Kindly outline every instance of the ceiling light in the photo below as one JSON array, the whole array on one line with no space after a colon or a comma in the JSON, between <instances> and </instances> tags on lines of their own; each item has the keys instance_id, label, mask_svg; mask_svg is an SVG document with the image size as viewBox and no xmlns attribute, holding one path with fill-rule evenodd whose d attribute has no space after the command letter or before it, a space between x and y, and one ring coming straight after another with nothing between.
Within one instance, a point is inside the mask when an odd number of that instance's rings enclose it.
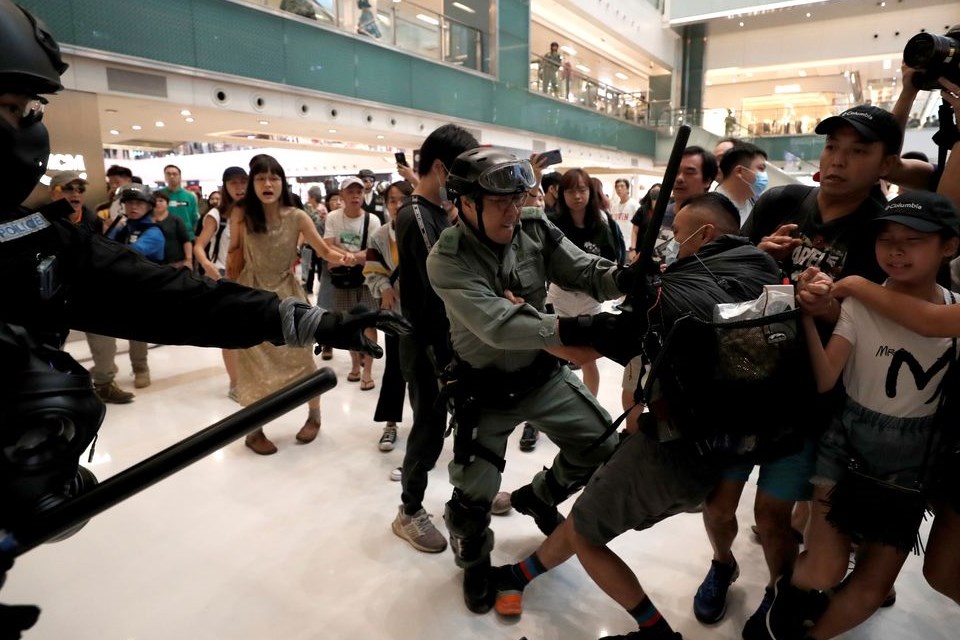
<instances>
[{"instance_id":1,"label":"ceiling light","mask_svg":"<svg viewBox=\"0 0 960 640\"><path fill-rule=\"evenodd\" d=\"M806 15L806 18L810 18L812 13L808 12L804 15Z\"/></svg>"},{"instance_id":2,"label":"ceiling light","mask_svg":"<svg viewBox=\"0 0 960 640\"><path fill-rule=\"evenodd\" d=\"M790 84L786 85L776 85L774 89L774 94L795 93L800 93L802 89L799 84Z\"/></svg>"},{"instance_id":3,"label":"ceiling light","mask_svg":"<svg viewBox=\"0 0 960 640\"><path fill-rule=\"evenodd\" d=\"M560 47L560 49L569 55L573 56L577 56L577 51L568 45L564 45Z\"/></svg>"},{"instance_id":4,"label":"ceiling light","mask_svg":"<svg viewBox=\"0 0 960 640\"><path fill-rule=\"evenodd\" d=\"M260 120L259 123L260 125L264 125L265 126L270 124L269 121L265 120Z\"/></svg>"},{"instance_id":5,"label":"ceiling light","mask_svg":"<svg viewBox=\"0 0 960 640\"><path fill-rule=\"evenodd\" d=\"M891 59L884 59L882 63L882 68L885 70L890 70L892 67L892 63Z\"/></svg>"},{"instance_id":6,"label":"ceiling light","mask_svg":"<svg viewBox=\"0 0 960 640\"><path fill-rule=\"evenodd\" d=\"M192 115L190 110L188 109L184 109L180 111L180 115L183 116L188 116Z\"/></svg>"},{"instance_id":7,"label":"ceiling light","mask_svg":"<svg viewBox=\"0 0 960 640\"><path fill-rule=\"evenodd\" d=\"M112 135L120 135L120 133L119 131L115 129L112 129L108 132Z\"/></svg>"},{"instance_id":8,"label":"ceiling light","mask_svg":"<svg viewBox=\"0 0 960 640\"><path fill-rule=\"evenodd\" d=\"M375 137L379 140L381 140L385 139L385 136L383 135L378 135Z\"/></svg>"},{"instance_id":9,"label":"ceiling light","mask_svg":"<svg viewBox=\"0 0 960 640\"><path fill-rule=\"evenodd\" d=\"M156 120L155 125L157 128L161 128L165 126L165 123L162 121L157 121Z\"/></svg>"},{"instance_id":10,"label":"ceiling light","mask_svg":"<svg viewBox=\"0 0 960 640\"><path fill-rule=\"evenodd\" d=\"M477 12L474 9L459 2L453 2L452 5L457 8L468 13L473 14Z\"/></svg>"},{"instance_id":11,"label":"ceiling light","mask_svg":"<svg viewBox=\"0 0 960 640\"><path fill-rule=\"evenodd\" d=\"M195 121L193 117L186 117L185 120L185 122L189 123L193 123Z\"/></svg>"},{"instance_id":12,"label":"ceiling light","mask_svg":"<svg viewBox=\"0 0 960 640\"><path fill-rule=\"evenodd\" d=\"M430 24L434 26L439 26L439 20L431 16L426 15L421 13L416 15L416 18L421 21Z\"/></svg>"},{"instance_id":13,"label":"ceiling light","mask_svg":"<svg viewBox=\"0 0 960 640\"><path fill-rule=\"evenodd\" d=\"M576 64L575 68L585 73L587 73L591 71L592 70L588 67L582 64Z\"/></svg>"},{"instance_id":14,"label":"ceiling light","mask_svg":"<svg viewBox=\"0 0 960 640\"><path fill-rule=\"evenodd\" d=\"M739 23L739 27L744 27L744 22L740 21Z\"/></svg>"},{"instance_id":15,"label":"ceiling light","mask_svg":"<svg viewBox=\"0 0 960 640\"><path fill-rule=\"evenodd\" d=\"M628 80L629 78L627 75L621 72L617 72L613 75L618 78L622 80Z\"/></svg>"},{"instance_id":16,"label":"ceiling light","mask_svg":"<svg viewBox=\"0 0 960 640\"><path fill-rule=\"evenodd\" d=\"M807 72L804 70L800 70L797 74L801 77L805 77L807 76Z\"/></svg>"},{"instance_id":17,"label":"ceiling light","mask_svg":"<svg viewBox=\"0 0 960 640\"><path fill-rule=\"evenodd\" d=\"M328 133L337 133L337 130L335 129L328 129Z\"/></svg>"},{"instance_id":18,"label":"ceiling light","mask_svg":"<svg viewBox=\"0 0 960 640\"><path fill-rule=\"evenodd\" d=\"M139 131L143 128L142 127L141 125L132 125L132 130Z\"/></svg>"}]
</instances>

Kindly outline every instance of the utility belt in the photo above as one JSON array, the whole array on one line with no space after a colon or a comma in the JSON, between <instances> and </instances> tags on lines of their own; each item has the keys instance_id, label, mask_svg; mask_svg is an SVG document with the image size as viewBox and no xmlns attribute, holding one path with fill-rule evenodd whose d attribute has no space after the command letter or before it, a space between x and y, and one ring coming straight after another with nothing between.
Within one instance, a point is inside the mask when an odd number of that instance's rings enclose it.
<instances>
[{"instance_id":1,"label":"utility belt","mask_svg":"<svg viewBox=\"0 0 960 640\"><path fill-rule=\"evenodd\" d=\"M494 466L502 473L505 467L505 459L476 442L480 416L484 409L510 409L545 383L559 371L560 363L557 358L542 351L531 364L519 370L506 372L492 367L480 369L475 368L455 357L442 374L440 398L452 413L451 425L454 435L454 463L466 466L481 457Z\"/></svg>"}]
</instances>

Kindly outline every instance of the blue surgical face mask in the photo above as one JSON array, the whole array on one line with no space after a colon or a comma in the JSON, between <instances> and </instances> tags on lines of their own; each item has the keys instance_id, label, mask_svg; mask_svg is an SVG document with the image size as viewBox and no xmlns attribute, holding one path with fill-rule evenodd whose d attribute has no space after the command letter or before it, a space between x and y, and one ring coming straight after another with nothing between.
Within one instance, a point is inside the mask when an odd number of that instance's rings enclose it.
<instances>
[{"instance_id":1,"label":"blue surgical face mask","mask_svg":"<svg viewBox=\"0 0 960 640\"><path fill-rule=\"evenodd\" d=\"M769 183L769 177L766 171L757 171L747 168L747 170L755 174L755 181L750 185L753 192L756 197L759 197L767 187Z\"/></svg>"}]
</instances>

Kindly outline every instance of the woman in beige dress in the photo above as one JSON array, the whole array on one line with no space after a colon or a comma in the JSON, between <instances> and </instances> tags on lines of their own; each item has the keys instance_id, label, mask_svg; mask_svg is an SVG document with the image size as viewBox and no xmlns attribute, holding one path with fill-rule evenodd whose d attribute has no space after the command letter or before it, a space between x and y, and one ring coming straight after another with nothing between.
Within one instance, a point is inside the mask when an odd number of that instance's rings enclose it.
<instances>
[{"instance_id":1,"label":"woman in beige dress","mask_svg":"<svg viewBox=\"0 0 960 640\"><path fill-rule=\"evenodd\" d=\"M230 240L228 272L238 271L235 280L244 285L274 292L282 298L294 295L308 303L306 295L292 268L297 256L297 242L301 234L319 256L326 260L353 264L351 257L323 242L307 212L295 207L286 182L284 170L274 157L263 154L253 158L244 203L236 206L230 218ZM241 405L246 406L316 370L312 347L296 348L265 343L237 352L237 399ZM295 437L299 443L308 443L316 439L320 426L320 398L315 396L308 403L308 418ZM245 445L258 454L271 455L278 449L260 429L247 436Z\"/></svg>"}]
</instances>

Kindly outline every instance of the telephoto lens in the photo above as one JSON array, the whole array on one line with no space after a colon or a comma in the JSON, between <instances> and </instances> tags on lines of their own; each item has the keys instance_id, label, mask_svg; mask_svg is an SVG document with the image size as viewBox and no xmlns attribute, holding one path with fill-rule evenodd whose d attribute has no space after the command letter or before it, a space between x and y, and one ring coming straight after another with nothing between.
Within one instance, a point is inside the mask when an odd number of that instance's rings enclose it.
<instances>
[{"instance_id":1,"label":"telephoto lens","mask_svg":"<svg viewBox=\"0 0 960 640\"><path fill-rule=\"evenodd\" d=\"M938 90L940 86L937 81L939 77L944 77L953 82L960 84L960 25L955 25L943 36L926 33L917 34L908 41L903 52L903 60L906 65L918 71L913 77L913 85L920 90Z\"/></svg>"}]
</instances>

